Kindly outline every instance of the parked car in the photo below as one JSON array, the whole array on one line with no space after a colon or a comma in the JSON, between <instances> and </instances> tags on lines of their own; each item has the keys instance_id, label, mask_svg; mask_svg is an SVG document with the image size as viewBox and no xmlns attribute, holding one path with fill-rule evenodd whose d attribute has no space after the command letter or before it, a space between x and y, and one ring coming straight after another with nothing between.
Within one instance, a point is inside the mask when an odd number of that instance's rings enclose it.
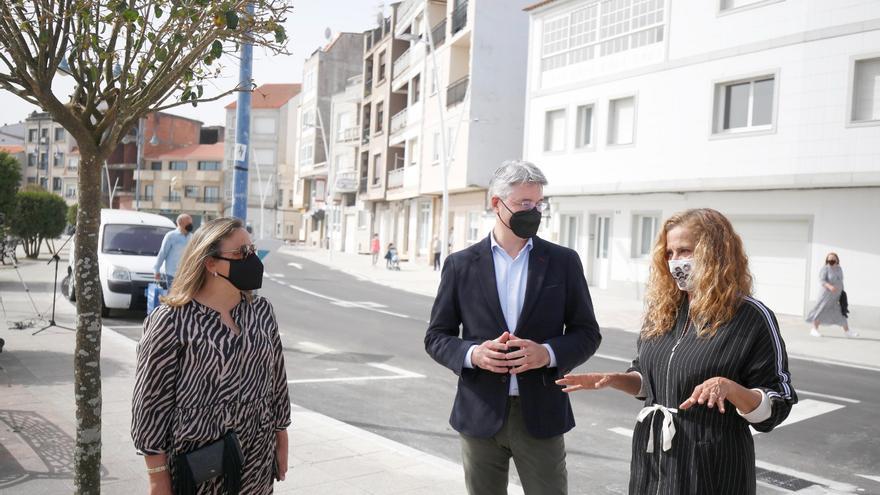
<instances>
[{"instance_id":1,"label":"parked car","mask_svg":"<svg viewBox=\"0 0 880 495\"><path fill-rule=\"evenodd\" d=\"M165 234L176 227L173 221L161 215L128 210L102 209L98 238L98 261L102 294L102 316L108 317L111 309L135 309L146 308L146 298L145 291L148 284L154 281L154 264ZM67 270L67 276L63 284L67 296L71 301L75 300L75 278L72 274L75 263L75 247L71 244Z\"/></svg>"}]
</instances>

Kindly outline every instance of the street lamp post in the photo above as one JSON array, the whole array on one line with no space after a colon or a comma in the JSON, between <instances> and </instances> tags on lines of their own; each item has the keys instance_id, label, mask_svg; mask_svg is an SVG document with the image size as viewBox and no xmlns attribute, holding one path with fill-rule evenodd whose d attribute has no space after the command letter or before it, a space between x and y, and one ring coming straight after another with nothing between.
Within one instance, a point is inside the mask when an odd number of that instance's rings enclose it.
<instances>
[{"instance_id":1,"label":"street lamp post","mask_svg":"<svg viewBox=\"0 0 880 495\"><path fill-rule=\"evenodd\" d=\"M449 203L448 178L449 167L447 143L447 131L445 123L445 113L440 93L439 73L432 33L430 29L426 29L427 39L417 35L408 33L400 35L396 39L418 43L425 43L431 55L432 73L434 85L438 92L437 102L440 121L441 157L442 168L441 177L442 198L441 221L441 263L443 263L448 255L449 245L449 227L448 223Z\"/></svg>"},{"instance_id":2,"label":"street lamp post","mask_svg":"<svg viewBox=\"0 0 880 495\"><path fill-rule=\"evenodd\" d=\"M331 157L324 124L321 114L320 106L316 108L317 124L306 122L304 126L315 128L320 130L325 154L325 162L328 168L327 188L325 194L325 211L333 215L330 207L333 201L333 195L334 191L333 182L335 179ZM328 219L328 216L325 212L325 222L328 232L328 249L331 261L333 250L332 243L333 239L332 234L335 222ZM332 114L332 101L331 103L331 116Z\"/></svg>"}]
</instances>

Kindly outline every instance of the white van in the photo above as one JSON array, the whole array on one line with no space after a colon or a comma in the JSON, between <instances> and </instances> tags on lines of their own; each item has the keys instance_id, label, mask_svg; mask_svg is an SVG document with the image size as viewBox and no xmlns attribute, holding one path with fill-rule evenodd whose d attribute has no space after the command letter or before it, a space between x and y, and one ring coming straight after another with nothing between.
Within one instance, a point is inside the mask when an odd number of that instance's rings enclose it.
<instances>
[{"instance_id":1,"label":"white van","mask_svg":"<svg viewBox=\"0 0 880 495\"><path fill-rule=\"evenodd\" d=\"M102 316L109 316L110 309L134 309L146 307L145 291L148 284L154 281L154 265L165 234L176 227L175 223L170 219L160 215L129 210L102 209L98 238L98 262L103 296L102 307ZM66 292L69 299L74 301L75 297L73 270L75 249L71 245L68 263Z\"/></svg>"}]
</instances>

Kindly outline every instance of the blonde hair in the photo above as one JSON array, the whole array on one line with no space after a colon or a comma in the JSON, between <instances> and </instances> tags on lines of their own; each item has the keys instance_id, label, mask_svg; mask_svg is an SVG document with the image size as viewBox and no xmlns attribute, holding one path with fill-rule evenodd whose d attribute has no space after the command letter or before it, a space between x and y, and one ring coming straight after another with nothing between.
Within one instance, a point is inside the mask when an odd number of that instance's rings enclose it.
<instances>
[{"instance_id":1,"label":"blonde hair","mask_svg":"<svg viewBox=\"0 0 880 495\"><path fill-rule=\"evenodd\" d=\"M238 229L244 228L243 223L238 218L223 217L205 223L193 234L185 249L178 266L178 270L168 295L160 298L161 302L173 307L179 307L188 304L203 286L208 275L205 265L206 260L216 254L222 240L230 236ZM245 291L245 295L249 302L252 298L250 291Z\"/></svg>"},{"instance_id":2,"label":"blonde hair","mask_svg":"<svg viewBox=\"0 0 880 495\"><path fill-rule=\"evenodd\" d=\"M716 210L706 208L688 210L675 214L666 220L656 239L652 254L646 299L646 309L642 331L643 338L651 338L667 334L674 326L684 293L679 290L669 270L667 260L667 236L669 231L680 226L688 230L695 244L693 249L694 271L691 275L694 279L689 314L700 336L713 336L720 327L732 319L744 297L751 295L752 279L748 266L748 260L741 240L726 217Z\"/></svg>"}]
</instances>

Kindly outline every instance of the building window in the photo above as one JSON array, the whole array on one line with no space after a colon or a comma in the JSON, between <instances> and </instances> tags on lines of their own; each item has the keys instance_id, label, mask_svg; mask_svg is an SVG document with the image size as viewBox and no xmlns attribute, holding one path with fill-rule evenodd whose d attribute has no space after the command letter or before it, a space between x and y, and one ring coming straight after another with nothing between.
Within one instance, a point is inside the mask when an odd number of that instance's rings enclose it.
<instances>
[{"instance_id":1,"label":"building window","mask_svg":"<svg viewBox=\"0 0 880 495\"><path fill-rule=\"evenodd\" d=\"M558 68L664 41L664 0L604 0L545 21L543 26L541 67L544 71Z\"/></svg>"},{"instance_id":2,"label":"building window","mask_svg":"<svg viewBox=\"0 0 880 495\"><path fill-rule=\"evenodd\" d=\"M313 164L314 160L314 143L310 141L301 146L300 159L300 166L308 166Z\"/></svg>"},{"instance_id":3,"label":"building window","mask_svg":"<svg viewBox=\"0 0 880 495\"><path fill-rule=\"evenodd\" d=\"M314 89L315 85L315 69L310 67L306 72L303 78L303 82L302 89L303 93L306 93Z\"/></svg>"},{"instance_id":4,"label":"building window","mask_svg":"<svg viewBox=\"0 0 880 495\"><path fill-rule=\"evenodd\" d=\"M197 186L187 185L184 189L184 193L185 197L190 198L198 198L199 194L199 189Z\"/></svg>"},{"instance_id":5,"label":"building window","mask_svg":"<svg viewBox=\"0 0 880 495\"><path fill-rule=\"evenodd\" d=\"M715 113L715 133L763 130L772 129L775 85L775 76L764 76L748 80L716 84Z\"/></svg>"},{"instance_id":6,"label":"building window","mask_svg":"<svg viewBox=\"0 0 880 495\"><path fill-rule=\"evenodd\" d=\"M151 161L150 164L150 170L157 171L161 171L162 169L162 162L160 161Z\"/></svg>"},{"instance_id":7,"label":"building window","mask_svg":"<svg viewBox=\"0 0 880 495\"><path fill-rule=\"evenodd\" d=\"M76 170L78 168L79 158L71 157L73 158L69 158L68 163L68 169L72 170Z\"/></svg>"},{"instance_id":8,"label":"building window","mask_svg":"<svg viewBox=\"0 0 880 495\"><path fill-rule=\"evenodd\" d=\"M154 192L154 185L150 184L144 186L144 200L148 201L152 201L153 200Z\"/></svg>"},{"instance_id":9,"label":"building window","mask_svg":"<svg viewBox=\"0 0 880 495\"><path fill-rule=\"evenodd\" d=\"M27 159L27 163L28 167L32 167L36 166L37 157L35 153L28 153Z\"/></svg>"},{"instance_id":10,"label":"building window","mask_svg":"<svg viewBox=\"0 0 880 495\"><path fill-rule=\"evenodd\" d=\"M76 197L76 192L77 190L75 185L69 184L66 186L65 197L68 199L75 199Z\"/></svg>"},{"instance_id":11,"label":"building window","mask_svg":"<svg viewBox=\"0 0 880 495\"><path fill-rule=\"evenodd\" d=\"M379 63L378 70L378 82L380 83L385 80L386 76L385 74L386 70L386 62L385 51L381 51L378 56Z\"/></svg>"},{"instance_id":12,"label":"building window","mask_svg":"<svg viewBox=\"0 0 880 495\"><path fill-rule=\"evenodd\" d=\"M575 147L578 148L586 148L592 146L593 112L593 105L581 105L577 107L576 114L576 124Z\"/></svg>"},{"instance_id":13,"label":"building window","mask_svg":"<svg viewBox=\"0 0 880 495\"><path fill-rule=\"evenodd\" d=\"M46 153L41 153L40 155L40 159L39 168L44 170L48 169L48 154Z\"/></svg>"},{"instance_id":14,"label":"building window","mask_svg":"<svg viewBox=\"0 0 880 495\"><path fill-rule=\"evenodd\" d=\"M480 241L481 213L479 212L467 212L467 237L466 241L468 246L475 244Z\"/></svg>"},{"instance_id":15,"label":"building window","mask_svg":"<svg viewBox=\"0 0 880 495\"><path fill-rule=\"evenodd\" d=\"M65 129L62 127L56 127L54 131L54 140L56 141L60 141L65 139Z\"/></svg>"},{"instance_id":16,"label":"building window","mask_svg":"<svg viewBox=\"0 0 880 495\"><path fill-rule=\"evenodd\" d=\"M431 219L432 204L428 201L420 201L418 205L418 249L420 253L427 253L430 247L430 235L432 223Z\"/></svg>"},{"instance_id":17,"label":"building window","mask_svg":"<svg viewBox=\"0 0 880 495\"><path fill-rule=\"evenodd\" d=\"M222 164L218 161L198 161L198 170L205 171L219 171Z\"/></svg>"},{"instance_id":18,"label":"building window","mask_svg":"<svg viewBox=\"0 0 880 495\"><path fill-rule=\"evenodd\" d=\"M419 160L419 141L417 137L416 137L408 141L408 160L407 165L416 165Z\"/></svg>"},{"instance_id":19,"label":"building window","mask_svg":"<svg viewBox=\"0 0 880 495\"><path fill-rule=\"evenodd\" d=\"M171 161L169 164L169 170L179 171L183 171L187 170L187 162L185 161Z\"/></svg>"},{"instance_id":20,"label":"building window","mask_svg":"<svg viewBox=\"0 0 880 495\"><path fill-rule=\"evenodd\" d=\"M376 107L376 116L375 133L379 133L383 131L384 109L384 102L379 102Z\"/></svg>"},{"instance_id":21,"label":"building window","mask_svg":"<svg viewBox=\"0 0 880 495\"><path fill-rule=\"evenodd\" d=\"M204 186L204 199L207 201L216 201L220 199L219 191L219 187L215 186Z\"/></svg>"},{"instance_id":22,"label":"building window","mask_svg":"<svg viewBox=\"0 0 880 495\"><path fill-rule=\"evenodd\" d=\"M273 135L276 133L276 122L274 118L268 117L258 117L254 119L254 134Z\"/></svg>"},{"instance_id":23,"label":"building window","mask_svg":"<svg viewBox=\"0 0 880 495\"><path fill-rule=\"evenodd\" d=\"M412 97L411 98L411 104L419 101L420 97L420 75L416 75L411 81L410 85Z\"/></svg>"},{"instance_id":24,"label":"building window","mask_svg":"<svg viewBox=\"0 0 880 495\"><path fill-rule=\"evenodd\" d=\"M53 161L53 166L56 167L63 167L64 165L64 153L58 152L54 154Z\"/></svg>"},{"instance_id":25,"label":"building window","mask_svg":"<svg viewBox=\"0 0 880 495\"><path fill-rule=\"evenodd\" d=\"M36 129L30 129L28 133L28 142L29 142L33 143L37 141L38 134L38 130Z\"/></svg>"},{"instance_id":26,"label":"building window","mask_svg":"<svg viewBox=\"0 0 880 495\"><path fill-rule=\"evenodd\" d=\"M650 257L660 223L660 216L655 214L642 214L633 216L633 257Z\"/></svg>"},{"instance_id":27,"label":"building window","mask_svg":"<svg viewBox=\"0 0 880 495\"><path fill-rule=\"evenodd\" d=\"M48 188L48 177L40 177L40 182L39 180L40 187L41 187L45 190L49 189Z\"/></svg>"},{"instance_id":28,"label":"building window","mask_svg":"<svg viewBox=\"0 0 880 495\"><path fill-rule=\"evenodd\" d=\"M563 151L565 147L565 110L562 109L547 111L545 114L544 144L543 150L548 152L559 151Z\"/></svg>"},{"instance_id":29,"label":"building window","mask_svg":"<svg viewBox=\"0 0 880 495\"><path fill-rule=\"evenodd\" d=\"M781 0L720 0L720 11L726 11L733 10L745 7L756 6L763 4L774 3Z\"/></svg>"},{"instance_id":30,"label":"building window","mask_svg":"<svg viewBox=\"0 0 880 495\"><path fill-rule=\"evenodd\" d=\"M27 183L30 184L36 184L36 177L27 177Z\"/></svg>"},{"instance_id":31,"label":"building window","mask_svg":"<svg viewBox=\"0 0 880 495\"><path fill-rule=\"evenodd\" d=\"M170 185L169 188L169 193L168 200L171 201L180 201L180 193L176 189L172 189Z\"/></svg>"},{"instance_id":32,"label":"building window","mask_svg":"<svg viewBox=\"0 0 880 495\"><path fill-rule=\"evenodd\" d=\"M61 191L62 189L62 179L59 177L54 177L52 180L52 187L53 191Z\"/></svg>"},{"instance_id":33,"label":"building window","mask_svg":"<svg viewBox=\"0 0 880 495\"><path fill-rule=\"evenodd\" d=\"M372 185L377 186L381 184L382 177L384 173L383 169L382 156L381 154L375 154L373 161L373 170Z\"/></svg>"},{"instance_id":34,"label":"building window","mask_svg":"<svg viewBox=\"0 0 880 495\"><path fill-rule=\"evenodd\" d=\"M852 110L852 122L880 121L880 58L857 60L854 67L854 80Z\"/></svg>"},{"instance_id":35,"label":"building window","mask_svg":"<svg viewBox=\"0 0 880 495\"><path fill-rule=\"evenodd\" d=\"M609 101L608 145L625 145L634 143L635 119L635 97L626 97Z\"/></svg>"}]
</instances>

